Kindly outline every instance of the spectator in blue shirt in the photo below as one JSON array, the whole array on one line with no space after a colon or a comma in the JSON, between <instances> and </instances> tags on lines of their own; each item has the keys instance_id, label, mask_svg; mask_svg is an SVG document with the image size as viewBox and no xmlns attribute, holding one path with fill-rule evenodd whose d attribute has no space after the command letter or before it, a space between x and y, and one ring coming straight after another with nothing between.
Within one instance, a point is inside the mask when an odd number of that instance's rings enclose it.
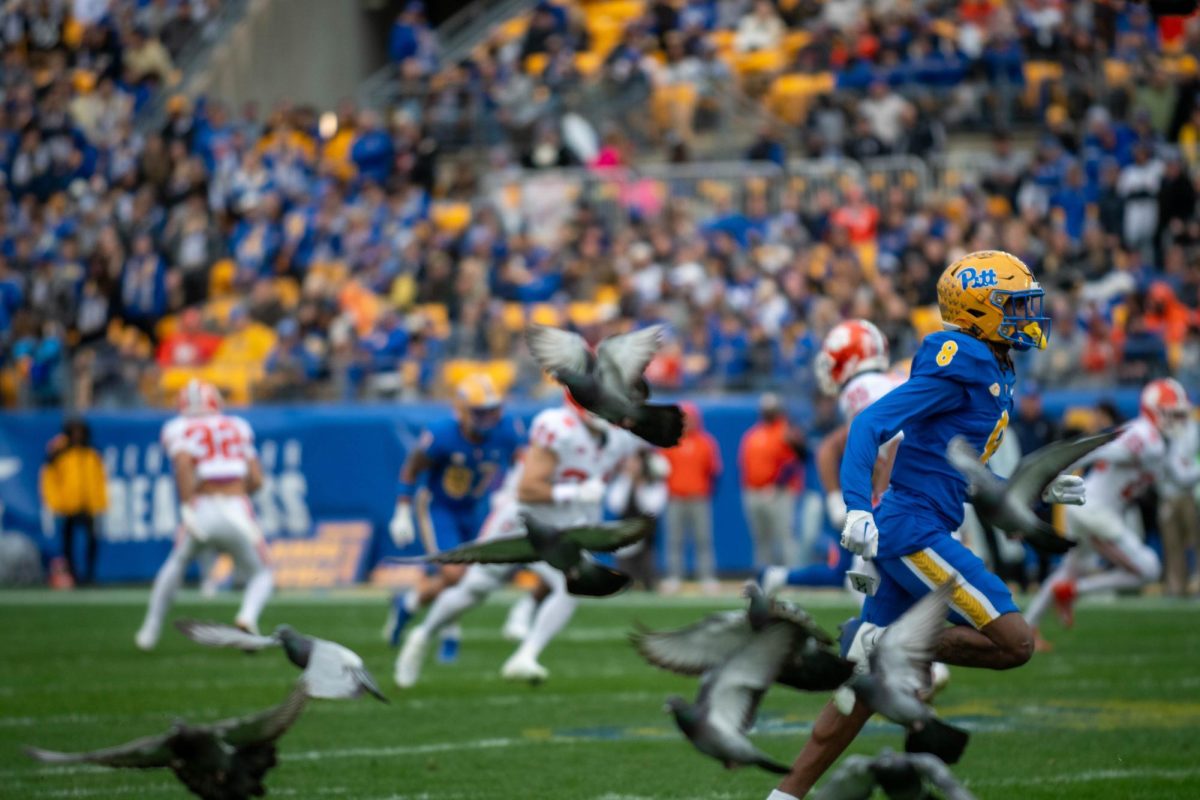
<instances>
[{"instance_id":1,"label":"spectator in blue shirt","mask_svg":"<svg viewBox=\"0 0 1200 800\"><path fill-rule=\"evenodd\" d=\"M351 149L351 158L359 172L360 177L382 184L386 183L394 168L395 154L394 146L390 134L383 128L378 112L371 110L365 110L359 113L357 135Z\"/></svg>"},{"instance_id":2,"label":"spectator in blue shirt","mask_svg":"<svg viewBox=\"0 0 1200 800\"><path fill-rule=\"evenodd\" d=\"M154 249L151 237L147 233L135 237L131 257L126 261L121 280L121 296L124 319L142 330L153 339L155 323L167 312L166 268L163 261Z\"/></svg>"},{"instance_id":3,"label":"spectator in blue shirt","mask_svg":"<svg viewBox=\"0 0 1200 800\"><path fill-rule=\"evenodd\" d=\"M1067 233L1073 241L1078 242L1082 237L1090 205L1094 204L1097 198L1097 192L1095 188L1088 186L1083 168L1078 162L1072 161L1066 171L1065 185L1050 196L1050 208L1061 212L1063 224Z\"/></svg>"}]
</instances>

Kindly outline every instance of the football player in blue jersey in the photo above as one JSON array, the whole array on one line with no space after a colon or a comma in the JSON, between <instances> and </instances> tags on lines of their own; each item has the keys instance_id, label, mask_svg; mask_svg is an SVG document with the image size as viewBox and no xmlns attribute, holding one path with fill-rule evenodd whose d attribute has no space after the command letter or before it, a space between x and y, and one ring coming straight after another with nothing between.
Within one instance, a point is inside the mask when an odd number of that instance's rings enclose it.
<instances>
[{"instance_id":1,"label":"football player in blue jersey","mask_svg":"<svg viewBox=\"0 0 1200 800\"><path fill-rule=\"evenodd\" d=\"M408 547L420 535L426 553L435 553L472 540L481 529L489 507L489 496L501 483L524 437L522 422L504 415L502 397L490 377L483 372L468 375L456 388L454 418L431 424L422 434L416 447L408 455L400 471L395 511L389 527L393 541L400 548ZM418 610L432 602L442 590L461 579L465 565L440 565L415 587L395 594L383 634L394 647L405 625ZM457 656L458 630L451 627L444 632L441 649L442 660L452 660ZM414 500L421 487L428 503L414 514Z\"/></svg>"},{"instance_id":2,"label":"football player in blue jersey","mask_svg":"<svg viewBox=\"0 0 1200 800\"><path fill-rule=\"evenodd\" d=\"M847 627L849 657L863 661L880 632L935 587L953 580L950 622L936 645L935 660L967 667L1006 669L1025 664L1033 654L1034 634L1018 610L1005 584L951 534L962 522L967 483L944 457L950 439L961 434L987 460L998 448L1011 414L1014 379L1011 351L1045 348L1050 320L1042 314L1043 291L1026 265L1006 252L984 251L968 254L945 269L936 286L945 331L928 335L913 360L910 379L863 410L852 422L839 477L848 514L842 534L842 545L874 562L880 582L864 604L861 621ZM845 714L832 702L822 711L802 752L770 800L794 800L805 796L818 779L854 739L872 713L860 700ZM875 509L872 505L872 474L880 446L902 432L888 489ZM1060 474L1043 495L1047 502L1083 504L1082 479Z\"/></svg>"}]
</instances>

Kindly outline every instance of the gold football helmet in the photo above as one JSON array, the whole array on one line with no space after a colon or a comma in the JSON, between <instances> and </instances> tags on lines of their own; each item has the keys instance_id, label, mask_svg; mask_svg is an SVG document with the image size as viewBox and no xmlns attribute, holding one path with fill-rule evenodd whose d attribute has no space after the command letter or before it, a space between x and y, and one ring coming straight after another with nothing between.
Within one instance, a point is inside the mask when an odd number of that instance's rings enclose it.
<instances>
[{"instance_id":1,"label":"gold football helmet","mask_svg":"<svg viewBox=\"0 0 1200 800\"><path fill-rule=\"evenodd\" d=\"M1008 345L1017 350L1045 349L1049 335L1050 321L1043 313L1044 292L1027 266L1017 257L1002 251L979 251L968 254L946 268L936 285L942 322L948 327L958 329L985 341Z\"/></svg>"}]
</instances>

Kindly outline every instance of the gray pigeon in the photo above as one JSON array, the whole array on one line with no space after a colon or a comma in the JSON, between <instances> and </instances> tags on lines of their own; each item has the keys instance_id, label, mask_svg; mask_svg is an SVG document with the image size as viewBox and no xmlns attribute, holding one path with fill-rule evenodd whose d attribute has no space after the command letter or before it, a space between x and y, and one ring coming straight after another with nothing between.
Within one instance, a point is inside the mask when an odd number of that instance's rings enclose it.
<instances>
[{"instance_id":1,"label":"gray pigeon","mask_svg":"<svg viewBox=\"0 0 1200 800\"><path fill-rule=\"evenodd\" d=\"M755 720L759 703L775 679L784 653L792 646L792 634L785 625L773 625L761 632L718 667L704 673L696 703L690 704L680 696L668 697L665 709L673 715L677 726L699 751L723 763L726 768L752 765L782 775L790 770L756 748L746 735Z\"/></svg>"},{"instance_id":2,"label":"gray pigeon","mask_svg":"<svg viewBox=\"0 0 1200 800\"><path fill-rule=\"evenodd\" d=\"M804 691L830 691L842 685L853 673L853 664L841 658L833 648L834 639L812 621L808 614L794 604L765 596L757 584L748 583L744 593L750 600L748 610L716 613L681 629L658 632L640 629L631 634L631 640L638 652L652 665L680 674L699 675L719 666L765 631L777 626L788 630L788 645L772 655L779 662L775 682Z\"/></svg>"},{"instance_id":3,"label":"gray pigeon","mask_svg":"<svg viewBox=\"0 0 1200 800\"><path fill-rule=\"evenodd\" d=\"M974 796L960 784L943 762L935 756L927 753L897 753L885 748L879 755L873 758L862 756L849 756L814 796L814 800L870 800L878 787L891 800L921 800L937 798L944 800L974 800Z\"/></svg>"},{"instance_id":4,"label":"gray pigeon","mask_svg":"<svg viewBox=\"0 0 1200 800\"><path fill-rule=\"evenodd\" d=\"M1076 544L1058 535L1052 526L1037 517L1034 509L1048 485L1059 475L1084 456L1115 438L1120 432L1116 430L1094 435L1077 437L1049 444L1022 458L1007 482L999 478L981 462L979 456L962 436L950 440L946 454L949 462L969 480L968 492L973 506L982 522L1010 534L1019 534L1033 546L1050 553L1064 553Z\"/></svg>"},{"instance_id":5,"label":"gray pigeon","mask_svg":"<svg viewBox=\"0 0 1200 800\"><path fill-rule=\"evenodd\" d=\"M179 720L165 733L142 738L117 746L89 752L68 753L24 747L25 754L40 762L52 764L90 763L108 767L145 769L170 768L181 782L196 796L210 800L242 800L267 794L263 779L276 762L276 741L299 717L308 696L302 677L284 703L254 715L195 725Z\"/></svg>"},{"instance_id":6,"label":"gray pigeon","mask_svg":"<svg viewBox=\"0 0 1200 800\"><path fill-rule=\"evenodd\" d=\"M367 692L383 702L388 702L359 656L344 646L330 641L304 635L285 625L279 625L270 636L254 635L231 625L185 619L176 622L176 627L187 637L198 643L215 647L229 647L251 652L281 645L289 661L304 670L303 675L310 697L322 699L344 699L355 698Z\"/></svg>"},{"instance_id":7,"label":"gray pigeon","mask_svg":"<svg viewBox=\"0 0 1200 800\"><path fill-rule=\"evenodd\" d=\"M956 763L965 748L969 735L964 731L937 719L934 711L919 695L928 688L930 668L938 635L945 627L950 598L956 582L952 578L925 596L893 623L882 629L868 655L868 671L855 673L846 684L858 698L874 711L909 730L907 749L933 753L947 763Z\"/></svg>"},{"instance_id":8,"label":"gray pigeon","mask_svg":"<svg viewBox=\"0 0 1200 800\"><path fill-rule=\"evenodd\" d=\"M531 353L541 368L566 387L573 399L587 410L659 447L671 447L678 443L684 429L684 414L678 405L648 405L649 389L642 374L661 345L665 326L657 325L602 340L594 353L581 336L561 329L531 324L525 335Z\"/></svg>"},{"instance_id":9,"label":"gray pigeon","mask_svg":"<svg viewBox=\"0 0 1200 800\"><path fill-rule=\"evenodd\" d=\"M522 519L526 532L524 536L508 537L474 542L416 559L428 563L530 563L544 561L565 574L568 592L574 595L601 597L615 594L626 588L631 581L631 577L597 562L588 551L611 552L644 539L654 529L643 519L633 519L575 527L560 530L544 525L525 514Z\"/></svg>"}]
</instances>

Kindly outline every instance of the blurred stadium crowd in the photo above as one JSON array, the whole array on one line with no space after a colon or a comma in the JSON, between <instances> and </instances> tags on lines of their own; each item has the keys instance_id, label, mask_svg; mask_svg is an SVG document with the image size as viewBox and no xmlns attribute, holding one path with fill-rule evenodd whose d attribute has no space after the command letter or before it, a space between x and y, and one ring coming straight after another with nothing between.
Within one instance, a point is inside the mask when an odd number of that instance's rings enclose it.
<instances>
[{"instance_id":1,"label":"blurred stadium crowd","mask_svg":"<svg viewBox=\"0 0 1200 800\"><path fill-rule=\"evenodd\" d=\"M1055 324L1053 346L1023 373L1053 386L1137 383L1171 372L1193 386L1200 377L1200 233L1194 173L1200 156L1200 24L1155 24L1142 6L1122 2L851 0L622 0L545 2L505 24L461 62L445 64L419 2L403 9L388 40L396 71L388 109L280 104L269 112L171 95L174 51L204 30L219 0L10 0L4 6L0 117L0 387L8 405L130 405L164 400L195 374L220 385L234 400L431 396L481 364L506 388L532 394L546 385L523 353L519 333L528 320L570 325L594 337L653 321L670 322L675 337L649 374L664 389L813 389L809 363L826 330L852 315L876 321L903 358L936 322L934 283L944 265L969 250L1000 247L1024 258L1045 283ZM723 142L713 132L744 125L729 97L753 104L758 133L734 164L697 162ZM139 125L139 109L162 93L169 98L163 124ZM948 153L947 135L966 131L971 149ZM589 109L615 122L592 125Z\"/></svg>"}]
</instances>

